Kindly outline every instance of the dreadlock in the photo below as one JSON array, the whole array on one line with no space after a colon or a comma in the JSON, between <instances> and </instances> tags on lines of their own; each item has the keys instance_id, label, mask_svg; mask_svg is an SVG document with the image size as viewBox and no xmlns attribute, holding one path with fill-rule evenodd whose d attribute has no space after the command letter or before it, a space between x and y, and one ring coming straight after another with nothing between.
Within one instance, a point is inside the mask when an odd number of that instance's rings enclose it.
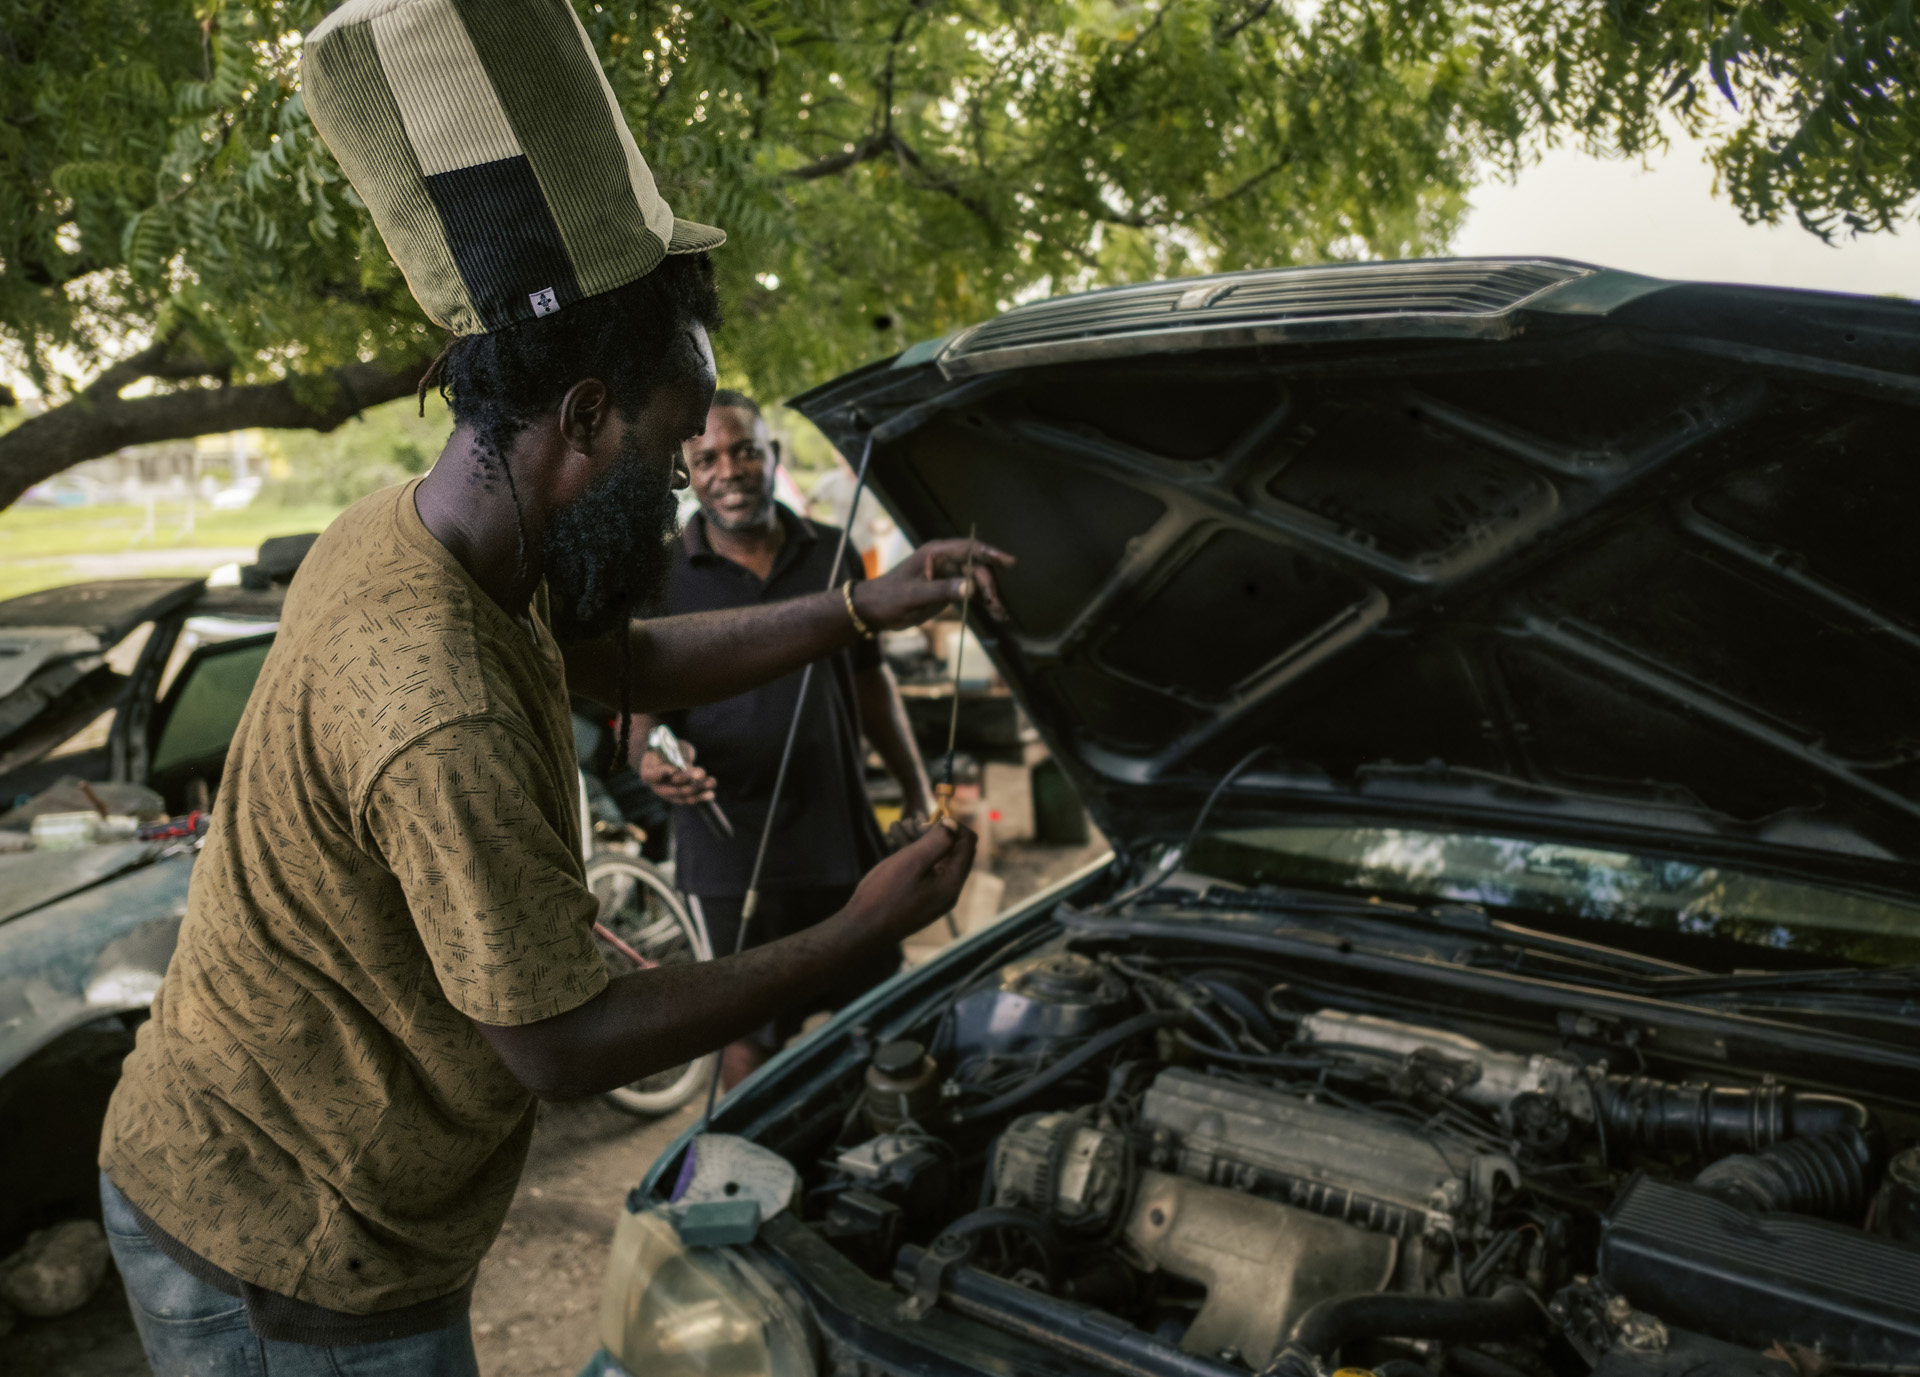
<instances>
[{"instance_id":1,"label":"dreadlock","mask_svg":"<svg viewBox=\"0 0 1920 1377\"><path fill-rule=\"evenodd\" d=\"M721 311L709 256L701 253L668 256L652 273L622 287L581 300L556 313L515 324L491 333L454 337L430 367L418 386L422 404L428 388L437 388L450 405L455 422L473 428L484 465L501 464L510 445L522 431L555 409L568 389L585 377L596 377L605 382L620 413L631 418L657 385L678 375L687 365L684 332L696 322L711 332L720 327Z\"/></svg>"},{"instance_id":2,"label":"dreadlock","mask_svg":"<svg viewBox=\"0 0 1920 1377\"><path fill-rule=\"evenodd\" d=\"M527 575L528 545L525 517L508 457L513 442L525 430L554 411L570 388L588 376L602 380L621 416L631 420L658 385L684 375L692 361L685 334L694 323L717 331L722 315L709 257L701 253L667 256L652 273L618 288L582 299L553 314L517 323L494 332L453 337L423 375L417 392L423 412L426 393L432 387L448 402L456 425L471 427L483 478L490 486L495 470L503 477L516 514L519 578ZM631 638L621 663L618 762L626 759L631 729Z\"/></svg>"}]
</instances>

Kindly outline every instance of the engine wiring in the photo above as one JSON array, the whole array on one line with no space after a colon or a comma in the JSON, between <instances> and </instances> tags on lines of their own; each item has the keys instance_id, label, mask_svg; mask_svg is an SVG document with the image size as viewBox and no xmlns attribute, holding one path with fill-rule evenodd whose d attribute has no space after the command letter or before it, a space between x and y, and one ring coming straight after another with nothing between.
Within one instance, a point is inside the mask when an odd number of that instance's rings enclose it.
<instances>
[{"instance_id":1,"label":"engine wiring","mask_svg":"<svg viewBox=\"0 0 1920 1377\"><path fill-rule=\"evenodd\" d=\"M1651 1079L1638 1048L1623 1075L1599 1065L1526 1081L1526 1056L1505 1053L1488 1086L1462 1096L1480 1074L1463 1034L1433 1027L1422 1055L1331 1035L1354 1018L1290 981L1282 964L1159 938L1111 937L1044 924L997 945L892 1031L921 1038L938 1071L937 1096L906 1120L877 1126L852 1092L805 1189L802 1212L873 1275L916 1279L915 1305L936 1304L947 1269L993 1278L1035 1297L1102 1310L1173 1348L1192 1327L1219 1323L1195 1274L1158 1247L1144 1203L1151 1188L1194 1202L1225 1191L1246 1197L1249 1221L1276 1207L1328 1221L1324 1226L1394 1239L1382 1305L1352 1314L1407 1316L1428 1327L1357 1348L1377 1377L1437 1377L1437 1363L1464 1377L1581 1377L1547 1349L1542 1329L1561 1335L1577 1314L1584 1342L1614 1343L1632 1320L1592 1277L1598 1227L1632 1171L1687 1181L1703 1164L1661 1157L1664 1116L1715 1097ZM1445 1186L1406 1193L1382 1152L1412 1153L1407 1178ZM1284 1353L1249 1355L1231 1346L1223 1366L1257 1373ZM863 1167L877 1132L902 1168L890 1174ZM1291 1373L1325 1377L1333 1354L1294 1354ZM1650 1119L1594 1108L1624 1094L1640 1095ZM1807 1103L1837 1123L1851 1102L1816 1095ZM1421 1027L1373 1016L1371 1024L1422 1036ZM1205 1119L1216 1100L1241 1129ZM1247 1128L1272 1114L1271 1135Z\"/></svg>"}]
</instances>

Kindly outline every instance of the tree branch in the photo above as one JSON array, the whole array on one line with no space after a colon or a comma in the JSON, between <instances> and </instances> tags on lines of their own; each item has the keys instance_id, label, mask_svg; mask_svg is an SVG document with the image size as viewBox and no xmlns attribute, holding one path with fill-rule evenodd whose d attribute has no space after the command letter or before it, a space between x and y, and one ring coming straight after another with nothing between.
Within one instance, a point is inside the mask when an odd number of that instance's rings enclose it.
<instances>
[{"instance_id":1,"label":"tree branch","mask_svg":"<svg viewBox=\"0 0 1920 1377\"><path fill-rule=\"evenodd\" d=\"M1104 203L1097 203L1096 219L1134 229L1148 229L1163 228L1177 222L1178 213L1191 217L1203 215L1246 195L1291 164L1293 156L1291 151L1223 194L1204 198L1183 212L1165 211L1152 214L1120 214L1105 208Z\"/></svg>"},{"instance_id":2,"label":"tree branch","mask_svg":"<svg viewBox=\"0 0 1920 1377\"><path fill-rule=\"evenodd\" d=\"M255 428L300 428L328 432L371 406L413 393L427 361L412 362L395 371L378 364L354 363L307 381L324 399L315 404L299 397L291 381L182 390L154 396L122 399L117 392L141 376L204 376L218 371L218 365L166 358L164 341L109 369L70 401L29 419L0 437L0 506L10 505L28 488L77 463L111 453L126 446Z\"/></svg>"},{"instance_id":3,"label":"tree branch","mask_svg":"<svg viewBox=\"0 0 1920 1377\"><path fill-rule=\"evenodd\" d=\"M892 154L915 189L933 191L952 198L992 229L995 224L990 209L982 202L962 189L958 182L933 169L896 131L883 129L857 142L852 148L783 173L785 180L810 181L833 175L865 162Z\"/></svg>"},{"instance_id":4,"label":"tree branch","mask_svg":"<svg viewBox=\"0 0 1920 1377\"><path fill-rule=\"evenodd\" d=\"M1274 0L1260 0L1241 18L1218 33L1218 42L1227 42L1263 17L1273 8Z\"/></svg>"},{"instance_id":5,"label":"tree branch","mask_svg":"<svg viewBox=\"0 0 1920 1377\"><path fill-rule=\"evenodd\" d=\"M1116 60L1114 65L1122 66L1131 61L1142 45L1159 30L1170 7L1163 4L1155 13L1151 21L1139 31L1123 52Z\"/></svg>"},{"instance_id":6,"label":"tree branch","mask_svg":"<svg viewBox=\"0 0 1920 1377\"><path fill-rule=\"evenodd\" d=\"M925 0L911 0L907 13L903 14L890 37L877 93L879 98L877 127L883 132L890 132L892 127L892 112L897 56L909 27Z\"/></svg>"},{"instance_id":7,"label":"tree branch","mask_svg":"<svg viewBox=\"0 0 1920 1377\"><path fill-rule=\"evenodd\" d=\"M911 0L908 10L899 20L888 41L887 53L876 87L877 100L872 131L851 148L782 174L785 180L808 181L826 177L892 152L924 175L929 175L920 158L892 129L892 108L898 52L910 26L928 0ZM951 182L930 188L959 196Z\"/></svg>"},{"instance_id":8,"label":"tree branch","mask_svg":"<svg viewBox=\"0 0 1920 1377\"><path fill-rule=\"evenodd\" d=\"M121 391L140 379L150 377L172 380L189 380L218 376L224 384L231 371L231 363L209 361L197 355L175 352L178 335L177 331L156 341L137 353L107 368L73 399L96 406L101 400L117 399Z\"/></svg>"},{"instance_id":9,"label":"tree branch","mask_svg":"<svg viewBox=\"0 0 1920 1377\"><path fill-rule=\"evenodd\" d=\"M57 271L42 258L35 256L23 256L19 262L22 277L36 286L58 288L101 270L102 265L87 255L74 256L65 269Z\"/></svg>"},{"instance_id":10,"label":"tree branch","mask_svg":"<svg viewBox=\"0 0 1920 1377\"><path fill-rule=\"evenodd\" d=\"M833 175L861 163L878 157L890 150L892 145L889 136L883 133L876 133L863 139L847 150L788 171L782 174L783 179L794 181L809 181Z\"/></svg>"},{"instance_id":11,"label":"tree branch","mask_svg":"<svg viewBox=\"0 0 1920 1377\"><path fill-rule=\"evenodd\" d=\"M904 170L910 169L920 176L920 188L936 191L951 197L973 214L990 229L995 227L991 212L985 204L965 192L957 181L928 167L919 154L896 133L889 131L888 137L891 146Z\"/></svg>"},{"instance_id":12,"label":"tree branch","mask_svg":"<svg viewBox=\"0 0 1920 1377\"><path fill-rule=\"evenodd\" d=\"M1250 176L1227 192L1205 199L1197 209L1202 214L1245 196L1260 185L1288 167L1294 159L1290 149L1286 154L1260 171Z\"/></svg>"}]
</instances>

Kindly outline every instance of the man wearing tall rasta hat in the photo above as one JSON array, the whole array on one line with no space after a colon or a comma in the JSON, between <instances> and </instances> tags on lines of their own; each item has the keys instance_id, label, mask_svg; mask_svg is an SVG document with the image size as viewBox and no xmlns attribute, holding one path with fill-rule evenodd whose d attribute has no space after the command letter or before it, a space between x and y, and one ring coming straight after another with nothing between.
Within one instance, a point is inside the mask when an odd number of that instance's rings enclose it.
<instances>
[{"instance_id":1,"label":"man wearing tall rasta hat","mask_svg":"<svg viewBox=\"0 0 1920 1377\"><path fill-rule=\"evenodd\" d=\"M279 632L233 743L169 972L112 1101L101 1150L103 1208L114 1254L156 1374L475 1373L467 1310L474 1274L511 1201L533 1127L535 1100L577 1098L635 1080L720 1047L950 908L973 857L969 833L938 826L873 869L837 916L795 937L719 961L609 978L591 935L598 905L583 883L567 693L586 693L625 713L668 710L732 696L881 629L916 624L958 597L968 576L992 603L999 552L940 542L883 577L791 601L708 615L631 622L668 567L681 442L702 430L715 383L708 333L720 320L707 254L725 235L674 217L658 193L568 0L350 0L307 37L303 100L428 314L455 335L433 372L457 426L430 474L356 503L319 539L288 594Z\"/></svg>"}]
</instances>

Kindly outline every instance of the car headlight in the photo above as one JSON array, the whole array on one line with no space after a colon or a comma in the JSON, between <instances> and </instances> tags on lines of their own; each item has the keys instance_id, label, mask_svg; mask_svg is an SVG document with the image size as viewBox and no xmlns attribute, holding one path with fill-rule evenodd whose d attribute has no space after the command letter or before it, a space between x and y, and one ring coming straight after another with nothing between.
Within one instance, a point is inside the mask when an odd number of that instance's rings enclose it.
<instances>
[{"instance_id":1,"label":"car headlight","mask_svg":"<svg viewBox=\"0 0 1920 1377\"><path fill-rule=\"evenodd\" d=\"M650 1377L814 1377L815 1369L804 1321L794 1305L733 1248L688 1248L664 1211L650 1210L621 1215L612 1245L602 1307L602 1344L629 1372Z\"/></svg>"}]
</instances>

